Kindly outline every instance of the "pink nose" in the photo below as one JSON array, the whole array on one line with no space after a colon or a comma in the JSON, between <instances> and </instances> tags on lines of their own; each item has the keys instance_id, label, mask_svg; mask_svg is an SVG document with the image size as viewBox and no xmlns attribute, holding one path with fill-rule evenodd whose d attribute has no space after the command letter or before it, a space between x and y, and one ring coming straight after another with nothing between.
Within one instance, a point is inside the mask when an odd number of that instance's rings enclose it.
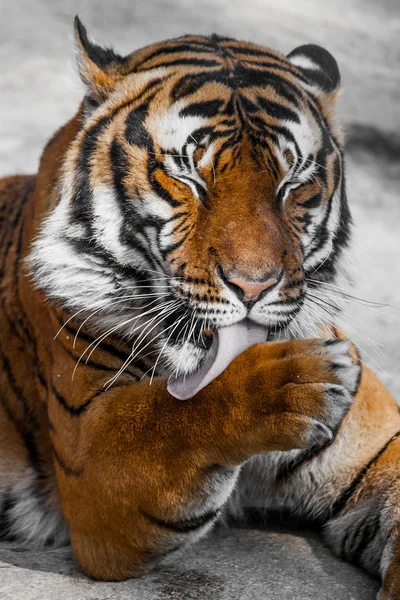
<instances>
[{"instance_id":1,"label":"pink nose","mask_svg":"<svg viewBox=\"0 0 400 600\"><path fill-rule=\"evenodd\" d=\"M238 287L244 292L244 296L241 301L256 301L261 293L265 290L273 286L277 283L277 279L271 276L267 281L263 282L249 282L239 278L235 278L229 279L229 283L230 283Z\"/></svg>"}]
</instances>

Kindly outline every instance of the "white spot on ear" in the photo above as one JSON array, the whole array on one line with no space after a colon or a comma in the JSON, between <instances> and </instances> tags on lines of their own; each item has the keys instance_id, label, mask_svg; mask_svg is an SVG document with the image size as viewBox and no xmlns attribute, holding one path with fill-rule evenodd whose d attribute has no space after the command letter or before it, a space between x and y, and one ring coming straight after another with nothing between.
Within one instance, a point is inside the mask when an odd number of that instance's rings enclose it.
<instances>
[{"instance_id":1,"label":"white spot on ear","mask_svg":"<svg viewBox=\"0 0 400 600\"><path fill-rule=\"evenodd\" d=\"M320 69L319 65L318 65L308 57L302 54L291 57L290 58L290 62L296 66L302 69L320 70Z\"/></svg>"}]
</instances>

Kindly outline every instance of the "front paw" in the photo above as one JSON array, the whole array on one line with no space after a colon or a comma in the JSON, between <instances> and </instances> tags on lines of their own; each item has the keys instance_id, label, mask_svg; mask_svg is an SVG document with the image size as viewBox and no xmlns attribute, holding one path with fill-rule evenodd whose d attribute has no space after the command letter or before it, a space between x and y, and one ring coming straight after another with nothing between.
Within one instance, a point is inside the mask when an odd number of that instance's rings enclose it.
<instances>
[{"instance_id":1,"label":"front paw","mask_svg":"<svg viewBox=\"0 0 400 600\"><path fill-rule=\"evenodd\" d=\"M351 407L358 385L360 374L360 363L352 358L349 341L327 340L296 340L275 344L270 350L267 343L254 347L253 356L248 356L256 366L253 372L252 381L259 393L263 389L268 392L269 399L265 406L265 411L273 410L274 425L280 432L281 447L306 448L325 445L333 439L343 419ZM262 356L265 351L264 360Z\"/></svg>"},{"instance_id":2,"label":"front paw","mask_svg":"<svg viewBox=\"0 0 400 600\"><path fill-rule=\"evenodd\" d=\"M328 429L330 441L335 435L343 419L349 410L354 400L354 396L357 391L360 382L361 372L361 365L359 359L353 355L351 343L347 340L321 340L319 344L319 349L318 353L326 364L329 372L326 382L322 384L325 388L323 401L324 411L322 422Z\"/></svg>"}]
</instances>

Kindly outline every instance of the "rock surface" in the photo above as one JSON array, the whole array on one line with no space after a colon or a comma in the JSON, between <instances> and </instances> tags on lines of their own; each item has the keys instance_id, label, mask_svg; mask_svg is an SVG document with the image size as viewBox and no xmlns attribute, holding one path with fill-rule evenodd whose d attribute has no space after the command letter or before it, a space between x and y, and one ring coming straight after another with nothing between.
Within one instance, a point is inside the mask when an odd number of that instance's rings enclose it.
<instances>
[{"instance_id":1,"label":"rock surface","mask_svg":"<svg viewBox=\"0 0 400 600\"><path fill-rule=\"evenodd\" d=\"M345 89L341 99L341 114L348 130L348 191L355 222L355 261L358 265L359 283L350 292L364 300L400 306L400 246L399 242L400 204L399 136L400 110L399 94L400 6L398 0L332 0L321 3L317 0L221 0L216 3L210 0L117 0L101 3L90 0L0 0L2 19L0 27L0 51L2 70L0 81L0 174L35 171L42 146L56 128L73 115L82 93L73 65L71 46L72 18L77 11L95 38L121 52L127 52L156 40L192 32L205 33L216 32L254 41L288 52L299 44L313 42L326 46L338 59ZM163 599L186 600L373 600L378 588L377 582L355 568L335 559L312 532L292 530L277 526L271 528L219 530L189 550L167 557L157 569L145 578L116 584L90 581L79 573L68 551L24 551L13 544L0 544L0 599L5 600L154 600ZM343 328L359 342L365 358L400 399L400 380L399 309L349 301L348 312L343 318Z\"/></svg>"},{"instance_id":2,"label":"rock surface","mask_svg":"<svg viewBox=\"0 0 400 600\"><path fill-rule=\"evenodd\" d=\"M0 588L2 600L198 600L374 600L379 586L376 582L357 569L333 557L313 533L292 531L277 527L270 529L244 529L219 530L189 550L169 556L153 571L143 578L119 583L95 582L84 577L77 569L68 551L20 552L14 549L12 544L3 544L0 550Z\"/></svg>"}]
</instances>

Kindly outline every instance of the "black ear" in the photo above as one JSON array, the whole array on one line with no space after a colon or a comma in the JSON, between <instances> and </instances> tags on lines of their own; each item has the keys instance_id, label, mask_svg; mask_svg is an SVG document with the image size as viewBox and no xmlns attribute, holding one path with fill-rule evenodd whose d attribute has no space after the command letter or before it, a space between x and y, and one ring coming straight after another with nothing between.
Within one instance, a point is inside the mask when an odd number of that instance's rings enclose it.
<instances>
[{"instance_id":1,"label":"black ear","mask_svg":"<svg viewBox=\"0 0 400 600\"><path fill-rule=\"evenodd\" d=\"M332 55L325 49L317 45L307 44L294 49L288 56L289 60L300 69L306 79L308 84L313 88L313 92L317 95L321 93L332 94L338 91L341 85L341 79L339 69L336 61Z\"/></svg>"},{"instance_id":2,"label":"black ear","mask_svg":"<svg viewBox=\"0 0 400 600\"><path fill-rule=\"evenodd\" d=\"M76 15L74 22L74 27L76 50L80 76L82 80L86 85L89 90L85 99L87 110L92 110L107 98L108 94L113 90L117 82L124 77L124 72L125 58L117 54L111 49L103 48L88 37L86 29L80 20Z\"/></svg>"}]
</instances>

